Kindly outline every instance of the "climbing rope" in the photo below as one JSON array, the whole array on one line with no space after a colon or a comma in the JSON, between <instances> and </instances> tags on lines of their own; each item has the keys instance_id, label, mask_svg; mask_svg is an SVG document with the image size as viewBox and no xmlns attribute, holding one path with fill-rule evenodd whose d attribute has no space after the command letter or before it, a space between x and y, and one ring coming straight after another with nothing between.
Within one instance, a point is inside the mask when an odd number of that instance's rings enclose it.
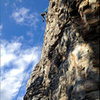
<instances>
[{"instance_id":1,"label":"climbing rope","mask_svg":"<svg viewBox=\"0 0 100 100\"><path fill-rule=\"evenodd\" d=\"M32 61L35 51L35 49L32 55L31 59L26 71L25 75L23 79L20 87L17 95L15 100L17 100L22 87L24 81L28 72L28 70ZM37 46L41 38L43 31L43 29L38 40L37 44L36 44Z\"/></svg>"}]
</instances>

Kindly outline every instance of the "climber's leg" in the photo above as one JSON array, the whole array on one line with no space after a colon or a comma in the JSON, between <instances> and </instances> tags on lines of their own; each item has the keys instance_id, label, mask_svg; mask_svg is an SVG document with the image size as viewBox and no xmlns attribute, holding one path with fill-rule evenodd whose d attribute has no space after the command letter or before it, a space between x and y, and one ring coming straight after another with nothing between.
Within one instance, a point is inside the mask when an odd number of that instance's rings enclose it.
<instances>
[{"instance_id":1,"label":"climber's leg","mask_svg":"<svg viewBox=\"0 0 100 100\"><path fill-rule=\"evenodd\" d=\"M43 23L45 19L45 17L44 17L46 13L44 11L43 13L41 13L42 18L43 16Z\"/></svg>"},{"instance_id":2,"label":"climber's leg","mask_svg":"<svg viewBox=\"0 0 100 100\"><path fill-rule=\"evenodd\" d=\"M45 12L41 13L41 16L44 16L45 14Z\"/></svg>"}]
</instances>

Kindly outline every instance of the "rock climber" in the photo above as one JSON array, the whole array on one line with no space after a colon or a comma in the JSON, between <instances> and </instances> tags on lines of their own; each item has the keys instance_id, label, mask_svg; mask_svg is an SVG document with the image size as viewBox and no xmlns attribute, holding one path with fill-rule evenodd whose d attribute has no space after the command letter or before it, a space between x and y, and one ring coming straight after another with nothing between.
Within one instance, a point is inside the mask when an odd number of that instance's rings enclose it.
<instances>
[{"instance_id":1,"label":"rock climber","mask_svg":"<svg viewBox=\"0 0 100 100\"><path fill-rule=\"evenodd\" d=\"M43 13L41 13L42 18L43 16L43 23L45 19L46 19L47 13L48 8L46 8Z\"/></svg>"}]
</instances>

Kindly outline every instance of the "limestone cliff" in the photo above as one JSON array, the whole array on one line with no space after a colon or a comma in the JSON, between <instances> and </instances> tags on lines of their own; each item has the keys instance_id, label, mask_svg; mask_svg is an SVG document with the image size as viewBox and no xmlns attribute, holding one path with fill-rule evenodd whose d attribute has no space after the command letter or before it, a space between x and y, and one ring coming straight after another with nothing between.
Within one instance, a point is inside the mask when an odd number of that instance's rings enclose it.
<instances>
[{"instance_id":1,"label":"limestone cliff","mask_svg":"<svg viewBox=\"0 0 100 100\"><path fill-rule=\"evenodd\" d=\"M42 51L41 58L40 60L33 70L27 83L27 91L24 97L24 100L99 100L99 47L99 43L100 15L99 17L100 4L99 0L49 0L48 14L46 18L46 26Z\"/></svg>"}]
</instances>

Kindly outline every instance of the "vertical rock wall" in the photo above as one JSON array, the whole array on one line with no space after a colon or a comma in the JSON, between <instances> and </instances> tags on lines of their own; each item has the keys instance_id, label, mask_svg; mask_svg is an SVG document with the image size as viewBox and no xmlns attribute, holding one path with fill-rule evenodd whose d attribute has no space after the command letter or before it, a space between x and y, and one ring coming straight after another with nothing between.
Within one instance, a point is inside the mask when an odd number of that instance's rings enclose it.
<instances>
[{"instance_id":1,"label":"vertical rock wall","mask_svg":"<svg viewBox=\"0 0 100 100\"><path fill-rule=\"evenodd\" d=\"M33 70L27 83L27 91L24 97L24 100L99 100L99 48L99 44L100 16L99 17L100 4L99 0L49 0L48 14L46 18L46 26L42 51L41 58L40 60Z\"/></svg>"}]
</instances>

